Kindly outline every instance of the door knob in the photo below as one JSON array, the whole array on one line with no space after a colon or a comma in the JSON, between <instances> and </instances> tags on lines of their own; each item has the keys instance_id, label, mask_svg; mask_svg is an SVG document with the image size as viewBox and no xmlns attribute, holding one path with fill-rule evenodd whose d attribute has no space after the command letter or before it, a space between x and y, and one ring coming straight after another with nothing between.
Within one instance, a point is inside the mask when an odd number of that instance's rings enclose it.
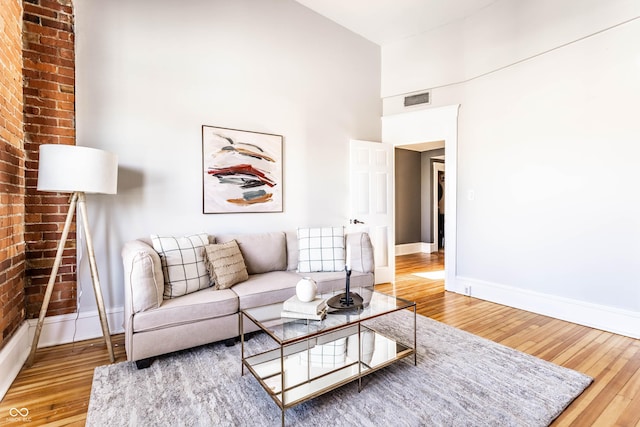
<instances>
[{"instance_id":1,"label":"door knob","mask_svg":"<svg viewBox=\"0 0 640 427\"><path fill-rule=\"evenodd\" d=\"M357 219L351 219L350 222L352 224L365 224L364 222Z\"/></svg>"}]
</instances>

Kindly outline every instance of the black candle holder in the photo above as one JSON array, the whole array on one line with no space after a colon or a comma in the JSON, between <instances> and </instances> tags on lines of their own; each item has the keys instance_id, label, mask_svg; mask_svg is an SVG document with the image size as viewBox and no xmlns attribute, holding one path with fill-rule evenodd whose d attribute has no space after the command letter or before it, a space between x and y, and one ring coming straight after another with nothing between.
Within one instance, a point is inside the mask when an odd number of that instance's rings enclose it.
<instances>
[{"instance_id":1,"label":"black candle holder","mask_svg":"<svg viewBox=\"0 0 640 427\"><path fill-rule=\"evenodd\" d=\"M345 268L346 277L345 284L345 292L341 294L336 295L327 300L327 305L332 308L338 310L349 310L361 308L363 307L363 298L359 294L350 292L350 283L351 269Z\"/></svg>"}]
</instances>

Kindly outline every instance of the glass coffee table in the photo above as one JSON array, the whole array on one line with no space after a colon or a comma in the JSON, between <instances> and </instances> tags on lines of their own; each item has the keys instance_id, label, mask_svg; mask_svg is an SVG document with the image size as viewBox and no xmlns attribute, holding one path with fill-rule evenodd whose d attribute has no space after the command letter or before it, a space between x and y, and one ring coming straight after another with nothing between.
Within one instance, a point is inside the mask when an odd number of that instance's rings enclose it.
<instances>
[{"instance_id":1,"label":"glass coffee table","mask_svg":"<svg viewBox=\"0 0 640 427\"><path fill-rule=\"evenodd\" d=\"M242 310L240 316L242 376L247 368L281 409L283 426L287 409L358 379L358 392L362 389L362 377L408 356L413 356L413 363L417 365L416 342L416 303L377 292L369 288L351 289L365 300L362 308L350 310L329 311L325 319L320 321L287 318L281 317L283 303L279 303ZM405 309L413 309L413 343L400 342L400 338L385 335L368 325L368 321ZM250 330L262 330L274 341L274 348L245 356L245 320ZM328 299L334 294L328 294L321 297Z\"/></svg>"}]
</instances>

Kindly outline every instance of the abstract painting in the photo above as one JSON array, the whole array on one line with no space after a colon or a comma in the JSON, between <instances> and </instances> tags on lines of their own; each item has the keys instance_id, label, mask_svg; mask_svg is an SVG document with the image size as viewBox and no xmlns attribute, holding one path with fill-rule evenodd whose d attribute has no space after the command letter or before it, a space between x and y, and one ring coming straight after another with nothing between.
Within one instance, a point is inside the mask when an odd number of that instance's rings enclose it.
<instances>
[{"instance_id":1,"label":"abstract painting","mask_svg":"<svg viewBox=\"0 0 640 427\"><path fill-rule=\"evenodd\" d=\"M282 152L283 136L277 135L202 125L203 160L203 213L278 212L283 212L282 166Z\"/></svg>"}]
</instances>

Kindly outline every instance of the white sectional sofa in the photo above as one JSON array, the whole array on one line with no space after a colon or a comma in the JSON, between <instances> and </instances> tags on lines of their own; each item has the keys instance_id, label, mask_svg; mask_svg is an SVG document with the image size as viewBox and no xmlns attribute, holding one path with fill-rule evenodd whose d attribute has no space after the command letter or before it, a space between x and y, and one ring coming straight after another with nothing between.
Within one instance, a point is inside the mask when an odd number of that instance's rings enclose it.
<instances>
[{"instance_id":1,"label":"white sectional sofa","mask_svg":"<svg viewBox=\"0 0 640 427\"><path fill-rule=\"evenodd\" d=\"M295 286L302 277L311 277L318 283L318 293L339 291L345 287L345 271L298 273L298 237L296 231L268 233L208 236L210 243L237 242L249 275L247 280L226 289L215 290L206 288L171 299L163 299L165 280L159 254L151 245L151 240L135 240L126 243L122 250L125 278L125 343L127 359L136 362L139 368L149 366L152 357L216 341L235 339L239 334L239 310L283 301L295 294ZM360 233L345 234L345 246L350 246L351 287L374 287L374 268L373 249L368 234Z\"/></svg>"}]
</instances>

